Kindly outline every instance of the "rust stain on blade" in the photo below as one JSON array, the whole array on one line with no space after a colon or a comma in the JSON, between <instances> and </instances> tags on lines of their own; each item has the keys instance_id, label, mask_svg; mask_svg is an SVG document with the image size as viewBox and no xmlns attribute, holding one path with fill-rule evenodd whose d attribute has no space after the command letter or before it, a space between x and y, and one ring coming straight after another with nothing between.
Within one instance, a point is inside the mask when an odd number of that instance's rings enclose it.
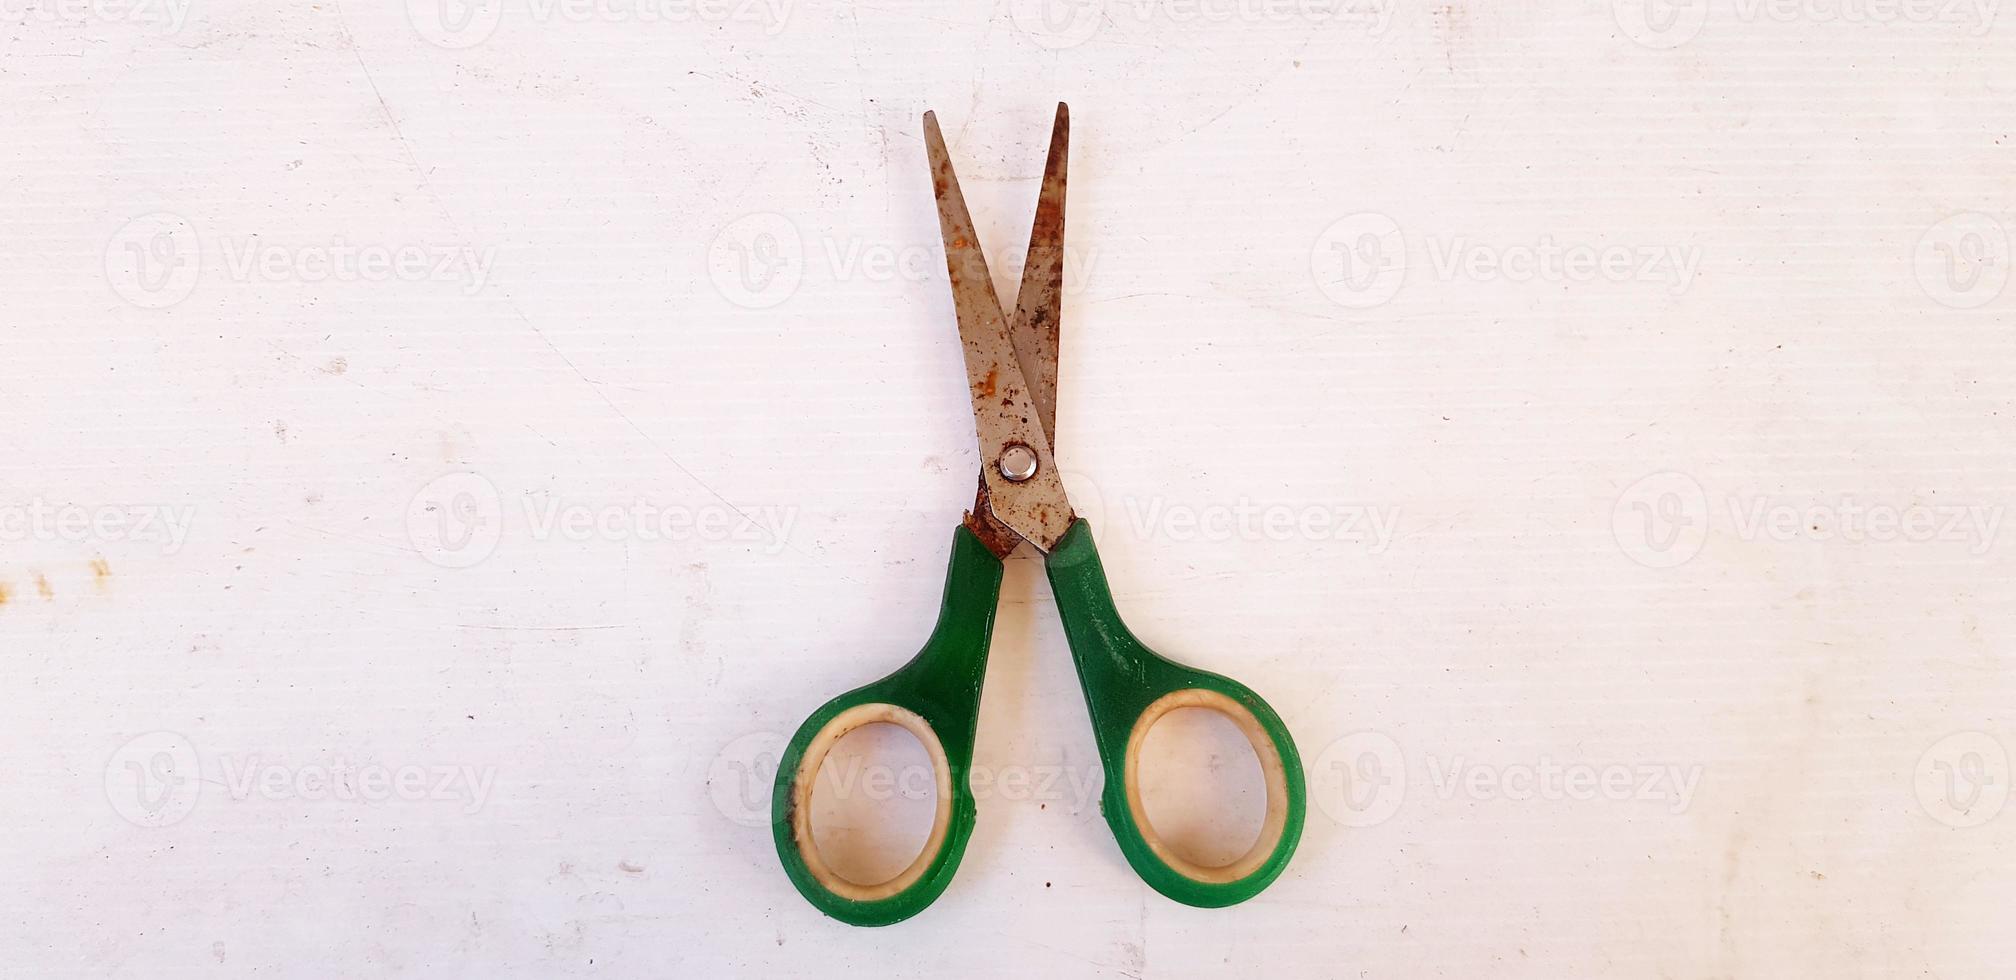
<instances>
[{"instance_id":1,"label":"rust stain on blade","mask_svg":"<svg viewBox=\"0 0 2016 980\"><path fill-rule=\"evenodd\" d=\"M987 482L983 473L980 479L973 509L965 515L964 524L988 550L998 558L1005 559L1024 539L1015 531L993 514Z\"/></svg>"}]
</instances>

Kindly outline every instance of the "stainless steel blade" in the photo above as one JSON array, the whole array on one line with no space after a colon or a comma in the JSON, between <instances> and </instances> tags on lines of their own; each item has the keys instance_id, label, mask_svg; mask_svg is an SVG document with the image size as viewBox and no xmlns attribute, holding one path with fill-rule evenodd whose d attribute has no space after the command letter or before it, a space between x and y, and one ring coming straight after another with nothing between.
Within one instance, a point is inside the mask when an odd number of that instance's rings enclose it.
<instances>
[{"instance_id":1,"label":"stainless steel blade","mask_svg":"<svg viewBox=\"0 0 2016 980\"><path fill-rule=\"evenodd\" d=\"M1065 203L1069 133L1068 105L1058 103L1015 312L1010 322L1010 336L1045 434L1054 441L1064 262Z\"/></svg>"},{"instance_id":2,"label":"stainless steel blade","mask_svg":"<svg viewBox=\"0 0 2016 980\"><path fill-rule=\"evenodd\" d=\"M935 115L925 113L924 126L950 282L964 351L987 503L994 517L1043 551L1051 550L1070 525L1073 515L1056 467L1050 442L1023 371ZM1006 451L1017 445L1027 447L1037 458L1036 474L1016 482L1002 474L999 462Z\"/></svg>"}]
</instances>

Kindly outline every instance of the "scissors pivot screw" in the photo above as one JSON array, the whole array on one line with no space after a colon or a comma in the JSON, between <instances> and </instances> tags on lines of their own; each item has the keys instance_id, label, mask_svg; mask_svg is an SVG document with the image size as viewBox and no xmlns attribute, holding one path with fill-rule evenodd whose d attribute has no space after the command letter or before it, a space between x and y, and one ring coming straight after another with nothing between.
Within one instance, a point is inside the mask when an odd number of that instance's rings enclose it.
<instances>
[{"instance_id":1,"label":"scissors pivot screw","mask_svg":"<svg viewBox=\"0 0 2016 980\"><path fill-rule=\"evenodd\" d=\"M1026 445L1012 444L1005 449L998 460L998 467L1003 477L1012 482L1020 483L1032 478L1038 470L1039 462L1035 452Z\"/></svg>"}]
</instances>

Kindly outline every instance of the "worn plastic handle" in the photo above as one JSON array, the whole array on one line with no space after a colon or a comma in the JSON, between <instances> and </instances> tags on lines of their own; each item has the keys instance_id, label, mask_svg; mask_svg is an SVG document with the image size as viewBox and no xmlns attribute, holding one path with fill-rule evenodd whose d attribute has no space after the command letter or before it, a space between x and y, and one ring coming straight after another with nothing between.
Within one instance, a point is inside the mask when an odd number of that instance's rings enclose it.
<instances>
[{"instance_id":1,"label":"worn plastic handle","mask_svg":"<svg viewBox=\"0 0 2016 980\"><path fill-rule=\"evenodd\" d=\"M853 925L876 926L900 922L929 906L947 888L972 832L976 809L968 781L985 667L1004 565L963 524L956 531L938 623L921 651L909 663L887 677L832 699L803 722L780 761L773 797L773 828L778 854L791 881L805 898L827 915ZM853 729L875 723L896 724L910 731L926 749L936 771L937 813L924 849L910 866L889 880L872 883L855 883L830 870L820 855L809 824L812 789L826 755L836 741Z\"/></svg>"},{"instance_id":2,"label":"worn plastic handle","mask_svg":"<svg viewBox=\"0 0 2016 980\"><path fill-rule=\"evenodd\" d=\"M1289 732L1271 707L1253 691L1227 677L1178 665L1151 651L1130 632L1116 610L1088 523L1077 520L1047 557L1047 571L1082 684L1105 773L1102 809L1124 855L1143 880L1170 899L1198 907L1221 907L1245 901L1264 889L1281 874L1298 844L1304 823L1305 789L1301 761ZM1163 714L1184 707L1209 708L1227 716L1243 730L1261 764L1267 787L1267 809L1260 836L1245 855L1222 867L1201 866L1178 855L1157 836L1143 808L1138 779L1139 754L1146 733Z\"/></svg>"}]
</instances>

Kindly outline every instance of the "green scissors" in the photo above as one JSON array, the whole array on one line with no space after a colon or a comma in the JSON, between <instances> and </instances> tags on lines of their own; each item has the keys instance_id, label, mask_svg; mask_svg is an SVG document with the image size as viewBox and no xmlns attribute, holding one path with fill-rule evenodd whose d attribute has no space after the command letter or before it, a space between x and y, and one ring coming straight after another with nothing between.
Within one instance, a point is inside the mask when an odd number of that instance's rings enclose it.
<instances>
[{"instance_id":1,"label":"green scissors","mask_svg":"<svg viewBox=\"0 0 2016 980\"><path fill-rule=\"evenodd\" d=\"M1150 651L1127 629L1115 607L1089 527L1073 513L1053 457L1069 109L1058 105L1017 307L1012 318L1004 315L934 114L924 115L925 134L982 462L976 504L956 530L938 624L915 659L888 676L828 701L801 725L780 760L773 798L774 839L785 870L797 889L825 914L854 925L892 925L925 909L948 887L971 833L977 810L967 781L1004 558L1024 541L1041 551L1085 696L1104 771L1101 809L1125 857L1145 882L1174 901L1219 908L1252 898L1282 873L1300 838L1305 810L1304 777L1293 739L1274 710L1252 690L1229 678L1177 664ZM1164 713L1194 707L1219 711L1243 730L1261 764L1268 798L1260 836L1243 856L1223 866L1204 866L1182 858L1158 837L1143 809L1137 769L1145 734ZM925 847L909 866L885 882L849 881L826 866L812 835L810 810L814 782L831 747L851 730L878 722L901 726L922 744L933 763L938 806Z\"/></svg>"}]
</instances>

